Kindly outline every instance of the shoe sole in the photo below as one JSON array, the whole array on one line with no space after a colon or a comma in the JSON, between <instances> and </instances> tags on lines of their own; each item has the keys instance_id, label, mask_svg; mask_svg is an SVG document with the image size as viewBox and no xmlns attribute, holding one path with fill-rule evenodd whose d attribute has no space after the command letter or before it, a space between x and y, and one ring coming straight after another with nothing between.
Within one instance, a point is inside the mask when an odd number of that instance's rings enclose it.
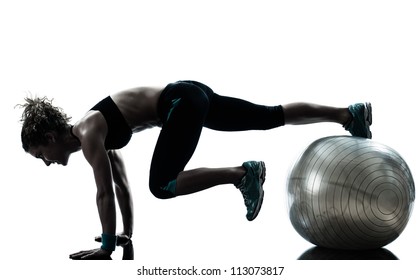
<instances>
[{"instance_id":1,"label":"shoe sole","mask_svg":"<svg viewBox=\"0 0 420 280\"><path fill-rule=\"evenodd\" d=\"M250 219L247 220L252 221L258 216L263 202L264 196L264 194L263 185L265 181L266 171L265 164L264 162L260 162L262 166L262 170L261 174L259 174L260 185L260 189L259 190L260 194L259 198L255 211L253 215Z\"/></svg>"},{"instance_id":2,"label":"shoe sole","mask_svg":"<svg viewBox=\"0 0 420 280\"><path fill-rule=\"evenodd\" d=\"M364 116L365 124L367 128L367 138L371 139L372 138L372 134L369 127L372 125L372 107L370 102L366 102L365 105Z\"/></svg>"}]
</instances>

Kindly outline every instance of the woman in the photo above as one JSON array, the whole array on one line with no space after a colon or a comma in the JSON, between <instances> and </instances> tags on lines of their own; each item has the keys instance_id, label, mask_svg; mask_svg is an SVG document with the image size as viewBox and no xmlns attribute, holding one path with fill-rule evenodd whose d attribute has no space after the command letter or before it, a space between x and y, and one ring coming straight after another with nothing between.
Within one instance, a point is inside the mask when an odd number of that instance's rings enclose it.
<instances>
[{"instance_id":1,"label":"woman","mask_svg":"<svg viewBox=\"0 0 420 280\"><path fill-rule=\"evenodd\" d=\"M274 106L257 105L244 100L218 95L205 85L194 81L180 81L161 88L142 87L126 90L107 97L96 105L81 119L73 125L68 124L69 118L45 98L26 99L23 115L22 140L23 148L34 157L42 159L47 166L53 163L66 165L71 154L81 150L93 169L97 190L96 200L102 227L101 248L77 253L69 256L74 259L104 259L109 258L117 243L116 228L116 215L113 182L116 186L115 191L123 219L124 231L120 237L131 238L133 213L131 193L127 182L123 161L118 150L128 143L133 133L157 126L161 129L151 163L149 184L151 192L158 198L165 199L197 192L220 184L233 184L242 192L247 210L246 218L251 221L258 215L262 203L264 192L262 187L265 179L265 167L263 162L248 161L239 166L223 168L200 168L192 170L184 170L196 147L203 127L224 131L265 130L289 124L306 124L318 122L334 122L340 124L354 136L371 138L370 126L372 122L371 107L369 103L358 103L345 108L338 108L306 103L296 103Z\"/></svg>"}]
</instances>

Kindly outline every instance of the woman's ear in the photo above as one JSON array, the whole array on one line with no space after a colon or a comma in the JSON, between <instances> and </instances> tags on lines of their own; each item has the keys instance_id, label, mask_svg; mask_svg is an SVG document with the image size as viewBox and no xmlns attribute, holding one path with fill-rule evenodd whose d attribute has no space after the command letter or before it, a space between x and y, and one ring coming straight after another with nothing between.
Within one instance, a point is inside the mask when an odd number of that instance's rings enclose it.
<instances>
[{"instance_id":1,"label":"woman's ear","mask_svg":"<svg viewBox=\"0 0 420 280\"><path fill-rule=\"evenodd\" d=\"M56 141L56 134L53 132L48 132L46 133L45 134L45 138L47 139L48 143L55 143Z\"/></svg>"}]
</instances>

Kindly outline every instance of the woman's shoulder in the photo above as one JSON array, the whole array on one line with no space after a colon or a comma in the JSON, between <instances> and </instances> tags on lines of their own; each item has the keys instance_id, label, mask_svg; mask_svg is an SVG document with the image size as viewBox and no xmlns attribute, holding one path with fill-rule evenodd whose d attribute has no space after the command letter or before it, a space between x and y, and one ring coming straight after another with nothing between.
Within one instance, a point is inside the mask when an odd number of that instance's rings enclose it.
<instances>
[{"instance_id":1,"label":"woman's shoulder","mask_svg":"<svg viewBox=\"0 0 420 280\"><path fill-rule=\"evenodd\" d=\"M80 142L84 143L83 142L92 138L105 137L107 133L107 128L106 121L102 114L98 111L88 111L85 115L74 124L72 132L73 132L75 136L79 138Z\"/></svg>"}]
</instances>

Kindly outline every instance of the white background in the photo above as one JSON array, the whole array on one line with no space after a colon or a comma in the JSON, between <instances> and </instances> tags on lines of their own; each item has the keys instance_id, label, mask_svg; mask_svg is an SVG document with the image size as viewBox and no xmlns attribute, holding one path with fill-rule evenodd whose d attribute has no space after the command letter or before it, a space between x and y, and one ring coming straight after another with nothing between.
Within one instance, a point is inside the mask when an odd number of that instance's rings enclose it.
<instances>
[{"instance_id":1,"label":"white background","mask_svg":"<svg viewBox=\"0 0 420 280\"><path fill-rule=\"evenodd\" d=\"M163 201L154 198L148 191L149 164L159 129L153 129L134 136L129 146L123 149L135 204L134 262L72 262L67 257L71 253L100 246L92 241L101 230L95 203L95 186L90 168L80 153L72 155L68 167L54 166L49 167L25 154L20 145L20 109L14 107L30 94L54 98L54 104L63 108L75 121L100 99L119 90L142 85L163 85L181 79L193 79L206 83L218 93L269 105L306 101L338 106L364 101L372 102L374 110L373 139L396 149L405 159L416 179L419 175L418 103L414 101L420 90L420 8L417 1L256 1L23 1L0 1L0 63L2 178L0 201L1 274L1 279L46 279L68 279L94 277L105 279L139 279L136 268L191 266L228 269L232 266L287 266L282 279L301 279L305 277L350 279L373 275L392 280L404 272L418 274L419 208L415 207L408 225L402 235L386 247L401 261L298 261L299 256L313 246L298 235L288 220L286 186L287 174L295 159L309 143L323 136L348 134L337 124L325 124L285 127L265 132L224 133L204 130L198 148L187 168L233 166L248 160L264 160L267 166L266 197L259 217L250 224L245 218L245 209L240 193L231 186L222 186L194 195ZM115 260L121 257L120 247L113 255ZM229 279L227 275L213 279Z\"/></svg>"}]
</instances>

